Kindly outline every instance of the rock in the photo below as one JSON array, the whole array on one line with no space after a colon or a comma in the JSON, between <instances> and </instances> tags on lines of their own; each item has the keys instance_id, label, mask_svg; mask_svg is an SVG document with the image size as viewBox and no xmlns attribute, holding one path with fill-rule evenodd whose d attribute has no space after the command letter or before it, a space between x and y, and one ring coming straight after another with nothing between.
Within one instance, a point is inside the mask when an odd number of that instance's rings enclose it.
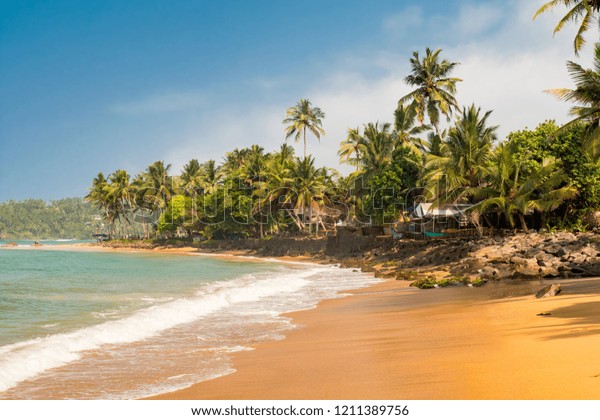
<instances>
[{"instance_id":1,"label":"rock","mask_svg":"<svg viewBox=\"0 0 600 420\"><path fill-rule=\"evenodd\" d=\"M586 277L596 277L600 276L600 263L599 258L590 258L590 260L584 264L573 266L571 266L571 271L575 274Z\"/></svg>"},{"instance_id":2,"label":"rock","mask_svg":"<svg viewBox=\"0 0 600 420\"><path fill-rule=\"evenodd\" d=\"M570 254L568 258L568 261L575 264L581 264L585 263L587 259L587 255L586 255L579 253L572 253L574 254Z\"/></svg>"},{"instance_id":3,"label":"rock","mask_svg":"<svg viewBox=\"0 0 600 420\"><path fill-rule=\"evenodd\" d=\"M558 244L552 243L549 245L544 246L544 251L549 254L560 257L562 255L558 255L558 254L562 248ZM552 237L547 239L549 241L553 241Z\"/></svg>"},{"instance_id":4,"label":"rock","mask_svg":"<svg viewBox=\"0 0 600 420\"><path fill-rule=\"evenodd\" d=\"M536 277L540 275L540 267L538 264L537 259L533 258L528 258L515 257L511 258L511 262L513 262L514 266L515 275L518 275L528 277Z\"/></svg>"},{"instance_id":5,"label":"rock","mask_svg":"<svg viewBox=\"0 0 600 420\"><path fill-rule=\"evenodd\" d=\"M588 227L592 229L600 227L600 211L589 211L584 215L583 219L583 223L587 225Z\"/></svg>"},{"instance_id":6,"label":"rock","mask_svg":"<svg viewBox=\"0 0 600 420\"><path fill-rule=\"evenodd\" d=\"M557 237L558 241L563 242L573 242L577 240L577 236L570 232L561 232L557 234Z\"/></svg>"},{"instance_id":7,"label":"rock","mask_svg":"<svg viewBox=\"0 0 600 420\"><path fill-rule=\"evenodd\" d=\"M560 284L554 284L547 286L542 289L536 293L535 297L539 299L540 298L551 297L557 295L561 293L562 289Z\"/></svg>"},{"instance_id":8,"label":"rock","mask_svg":"<svg viewBox=\"0 0 600 420\"><path fill-rule=\"evenodd\" d=\"M581 249L581 253L584 255L591 257L596 257L598 253L596 249L592 246L588 245Z\"/></svg>"},{"instance_id":9,"label":"rock","mask_svg":"<svg viewBox=\"0 0 600 420\"><path fill-rule=\"evenodd\" d=\"M362 265L361 267L361 271L364 272L375 272L376 270L375 268L369 265Z\"/></svg>"},{"instance_id":10,"label":"rock","mask_svg":"<svg viewBox=\"0 0 600 420\"><path fill-rule=\"evenodd\" d=\"M538 262L545 262L550 260L554 258L552 254L547 253L543 251L538 252L532 256L537 259Z\"/></svg>"},{"instance_id":11,"label":"rock","mask_svg":"<svg viewBox=\"0 0 600 420\"><path fill-rule=\"evenodd\" d=\"M508 264L500 263L501 264L492 265L484 267L481 271L481 277L485 279L489 279L498 280L505 279L509 278L513 276L515 272L512 265Z\"/></svg>"},{"instance_id":12,"label":"rock","mask_svg":"<svg viewBox=\"0 0 600 420\"><path fill-rule=\"evenodd\" d=\"M558 257L562 257L568 254L568 251L563 247L559 247L553 254Z\"/></svg>"},{"instance_id":13,"label":"rock","mask_svg":"<svg viewBox=\"0 0 600 420\"><path fill-rule=\"evenodd\" d=\"M561 274L560 273L558 269L552 266L545 266L540 268L540 273L541 277L557 277Z\"/></svg>"},{"instance_id":14,"label":"rock","mask_svg":"<svg viewBox=\"0 0 600 420\"><path fill-rule=\"evenodd\" d=\"M512 250L508 250L503 247L494 245L484 247L472 253L475 257L484 258L491 262L508 262L512 254Z\"/></svg>"}]
</instances>

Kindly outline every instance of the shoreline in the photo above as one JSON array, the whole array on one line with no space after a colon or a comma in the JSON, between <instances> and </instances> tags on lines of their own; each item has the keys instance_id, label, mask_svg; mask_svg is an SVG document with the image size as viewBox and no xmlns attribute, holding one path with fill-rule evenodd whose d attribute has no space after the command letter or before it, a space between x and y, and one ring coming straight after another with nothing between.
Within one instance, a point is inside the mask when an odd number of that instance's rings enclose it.
<instances>
[{"instance_id":1,"label":"shoreline","mask_svg":"<svg viewBox=\"0 0 600 420\"><path fill-rule=\"evenodd\" d=\"M599 399L600 357L589 350L600 346L600 282L598 278L575 279L537 279L491 282L481 288L463 287L442 288L427 291L409 287L410 281L388 279L366 288L347 291L349 296L319 302L316 308L284 314L298 327L286 333L283 340L256 344L253 351L232 354L234 373L199 383L177 391L152 396L145 399L485 399ZM332 258L262 256L248 251L228 250L226 254L197 248L143 249L104 247L93 245L57 245L52 249L128 252L148 252L191 255L196 254L225 258L271 258L281 262L333 263ZM551 298L535 299L532 295L547 284L562 283L563 294ZM551 316L537 316L548 312Z\"/></svg>"},{"instance_id":2,"label":"shoreline","mask_svg":"<svg viewBox=\"0 0 600 420\"><path fill-rule=\"evenodd\" d=\"M299 328L288 333L282 341L259 343L253 351L233 354L234 373L200 383L179 391L153 396L147 399L242 399L543 399L599 399L600 355L588 350L600 346L600 292L599 279L579 279L564 283L565 294L549 299L535 299L530 294L540 286L532 283L519 290L510 285L499 285L477 289L457 288L429 291L415 289L391 280L356 291L350 296L320 302L317 308L287 314ZM536 315L544 310L554 316L542 317Z\"/></svg>"}]
</instances>

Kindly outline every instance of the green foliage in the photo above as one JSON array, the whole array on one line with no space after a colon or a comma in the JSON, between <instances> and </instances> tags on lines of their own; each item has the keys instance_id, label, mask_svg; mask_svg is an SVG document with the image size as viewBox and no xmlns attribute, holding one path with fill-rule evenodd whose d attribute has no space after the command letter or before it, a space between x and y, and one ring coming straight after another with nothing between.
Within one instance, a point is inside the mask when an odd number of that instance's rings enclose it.
<instances>
[{"instance_id":1,"label":"green foliage","mask_svg":"<svg viewBox=\"0 0 600 420\"><path fill-rule=\"evenodd\" d=\"M365 213L374 217L376 222L379 224L394 222L403 208L406 193L415 188L419 173L419 169L415 162L419 157L407 147L398 147L394 152L392 160L390 164L379 168L370 178L369 187L369 192L365 197Z\"/></svg>"},{"instance_id":2,"label":"green foliage","mask_svg":"<svg viewBox=\"0 0 600 420\"><path fill-rule=\"evenodd\" d=\"M579 21L579 26L574 39L573 44L575 54L577 55L585 43L583 35L594 23L598 17L598 13L600 10L600 3L596 0L551 0L544 4L538 9L533 18L537 18L541 14L547 12L558 6L565 6L570 9L558 22L554 30L555 34L563 29L566 24Z\"/></svg>"},{"instance_id":3,"label":"green foliage","mask_svg":"<svg viewBox=\"0 0 600 420\"><path fill-rule=\"evenodd\" d=\"M25 239L42 239L63 238L86 239L91 238L96 222L94 218L99 216L98 211L80 198L68 198L49 202L31 199L22 201L11 201L0 203L0 238Z\"/></svg>"},{"instance_id":4,"label":"green foliage","mask_svg":"<svg viewBox=\"0 0 600 420\"><path fill-rule=\"evenodd\" d=\"M422 289L442 288L454 286L466 286L470 285L474 287L478 287L483 286L486 282L486 280L479 278L471 280L470 278L464 276L460 276L445 278L438 280L437 281L434 277L428 276L415 281L409 285L412 287L416 287Z\"/></svg>"},{"instance_id":5,"label":"green foliage","mask_svg":"<svg viewBox=\"0 0 600 420\"><path fill-rule=\"evenodd\" d=\"M512 153L512 161L516 164L520 165L521 176L526 177L536 170L538 170L543 159L550 156L550 151L544 146L548 140L559 128L554 121L548 120L538 125L535 130L526 129L519 131L508 133L507 141L510 145Z\"/></svg>"},{"instance_id":6,"label":"green foliage","mask_svg":"<svg viewBox=\"0 0 600 420\"><path fill-rule=\"evenodd\" d=\"M512 156L513 162L521 165L521 178L525 178L540 169L542 163L545 158L553 158L557 160L559 166L565 174L567 178L566 184L577 189L578 195L572 202L572 207L580 209L590 208L595 209L600 207L600 165L594 162L588 154L582 152L583 148L582 141L586 127L583 123L573 124L560 130L554 121L545 121L532 130L527 129L509 134L508 141L513 151Z\"/></svg>"},{"instance_id":7,"label":"green foliage","mask_svg":"<svg viewBox=\"0 0 600 420\"><path fill-rule=\"evenodd\" d=\"M161 215L158 222L157 227L158 232L162 234L171 234L175 232L180 228L189 228L193 223L194 209L192 205L193 203L191 198L180 195L177 195L172 197L165 211Z\"/></svg>"}]
</instances>

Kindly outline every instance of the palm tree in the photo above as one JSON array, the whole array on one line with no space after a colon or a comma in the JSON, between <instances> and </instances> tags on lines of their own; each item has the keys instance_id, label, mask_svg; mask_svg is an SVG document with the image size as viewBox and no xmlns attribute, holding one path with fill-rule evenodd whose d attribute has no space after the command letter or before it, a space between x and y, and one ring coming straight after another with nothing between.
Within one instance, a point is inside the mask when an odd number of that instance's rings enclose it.
<instances>
[{"instance_id":1,"label":"palm tree","mask_svg":"<svg viewBox=\"0 0 600 420\"><path fill-rule=\"evenodd\" d=\"M323 198L323 194L325 187L326 177L326 171L322 168L315 167L313 157L309 156L302 159L297 159L290 172L289 177L290 182L286 198L291 202L295 210L301 210L304 216L307 209L308 210L309 228L312 223L314 208L318 208L318 204ZM296 223L300 226L303 226L303 221L298 218ZM317 220L317 227L319 222Z\"/></svg>"},{"instance_id":2,"label":"palm tree","mask_svg":"<svg viewBox=\"0 0 600 420\"><path fill-rule=\"evenodd\" d=\"M130 224L130 217L127 216L133 209L133 202L132 189L130 183L130 177L127 171L121 169L116 171L109 176L108 195L113 213L112 223L123 218L126 223ZM123 232L123 223L120 223L122 234Z\"/></svg>"},{"instance_id":3,"label":"palm tree","mask_svg":"<svg viewBox=\"0 0 600 420\"><path fill-rule=\"evenodd\" d=\"M338 152L340 159L340 163L346 162L350 164L355 164L357 173L359 171L359 167L361 156L361 150L363 147L363 140L358 127L356 128L348 129L346 139L341 142Z\"/></svg>"},{"instance_id":4,"label":"palm tree","mask_svg":"<svg viewBox=\"0 0 600 420\"><path fill-rule=\"evenodd\" d=\"M554 34L562 30L567 23L581 20L577 33L574 40L574 53L578 56L581 49L585 43L583 35L590 27L591 24L598 19L597 15L600 11L600 0L551 0L540 7L532 18L536 19L539 15L552 9L560 5L570 8L565 16L559 21L554 30Z\"/></svg>"},{"instance_id":5,"label":"palm tree","mask_svg":"<svg viewBox=\"0 0 600 420\"><path fill-rule=\"evenodd\" d=\"M153 214L152 207L146 200L145 194L147 190L146 185L146 174L143 172L139 172L134 178L131 183L132 196L135 209L133 217L134 223L142 223L143 235L144 239L149 238L149 224L156 222L158 218L156 214Z\"/></svg>"},{"instance_id":6,"label":"palm tree","mask_svg":"<svg viewBox=\"0 0 600 420\"><path fill-rule=\"evenodd\" d=\"M459 63L451 62L445 59L440 62L439 57L441 49L433 51L427 47L425 57L421 60L417 51L413 51L413 56L410 60L412 71L404 80L408 85L417 87L413 91L401 98L398 103L411 102L415 104L417 116L420 123L424 125L425 114L429 119L430 123L434 126L436 133L441 136L439 125L441 112L449 122L453 111L459 107L454 95L456 91L456 83L463 81L459 78L449 77L450 74Z\"/></svg>"},{"instance_id":7,"label":"palm tree","mask_svg":"<svg viewBox=\"0 0 600 420\"><path fill-rule=\"evenodd\" d=\"M246 149L240 149L236 148L232 151L226 153L222 168L225 172L230 174L238 170L242 165L250 149L244 148Z\"/></svg>"},{"instance_id":8,"label":"palm tree","mask_svg":"<svg viewBox=\"0 0 600 420\"><path fill-rule=\"evenodd\" d=\"M171 167L171 164L165 165L163 161L156 161L145 170L147 171L143 174L144 180L144 186L139 190L145 202L150 204L152 210L159 213L166 208L171 197L174 191L174 182L172 177L168 173Z\"/></svg>"},{"instance_id":9,"label":"palm tree","mask_svg":"<svg viewBox=\"0 0 600 420\"><path fill-rule=\"evenodd\" d=\"M600 43L595 43L593 69L585 69L580 65L571 61L567 61L567 67L570 74L576 85L576 89L555 89L547 91L553 94L561 100L578 103L581 105L573 106L569 114L577 117L562 127L559 131L578 123L583 122L586 126L585 132L582 140L582 144L585 152L588 153L592 160L597 162L600 158Z\"/></svg>"},{"instance_id":10,"label":"palm tree","mask_svg":"<svg viewBox=\"0 0 600 420\"><path fill-rule=\"evenodd\" d=\"M185 164L180 177L181 179L181 186L183 189L185 194L195 199L198 193L202 190L203 186L202 178L203 174L202 167L197 159L192 159L186 165Z\"/></svg>"},{"instance_id":11,"label":"palm tree","mask_svg":"<svg viewBox=\"0 0 600 420\"><path fill-rule=\"evenodd\" d=\"M511 227L515 227L515 214L519 219L522 230L529 232L524 216L536 210L543 213L557 209L564 201L574 198L577 194L577 188L565 184L567 178L557 161L550 159L545 159L537 169L524 179L522 179L521 163L514 160L514 151L510 144L505 143L498 146L493 153L485 187L472 189L473 195L481 201L471 208L481 214L490 209L495 209L499 213L504 214Z\"/></svg>"},{"instance_id":12,"label":"palm tree","mask_svg":"<svg viewBox=\"0 0 600 420\"><path fill-rule=\"evenodd\" d=\"M427 155L422 181L431 196L438 202L455 201L455 200L468 201L470 189L481 186L487 169L489 159L493 144L496 139L497 126L487 126L487 120L492 111L487 112L482 116L481 109L471 105L468 109L464 108L454 127L450 129L448 135L442 142L440 148L440 155Z\"/></svg>"},{"instance_id":13,"label":"palm tree","mask_svg":"<svg viewBox=\"0 0 600 420\"><path fill-rule=\"evenodd\" d=\"M360 160L366 179L385 166L391 163L395 144L391 131L391 127L390 123L377 123L368 123L365 127L361 143L363 152Z\"/></svg>"},{"instance_id":14,"label":"palm tree","mask_svg":"<svg viewBox=\"0 0 600 420\"><path fill-rule=\"evenodd\" d=\"M210 194L214 193L217 189L220 182L223 176L223 174L220 167L217 166L215 161L211 159L203 164L201 168L201 178L200 183L202 188L205 192Z\"/></svg>"},{"instance_id":15,"label":"palm tree","mask_svg":"<svg viewBox=\"0 0 600 420\"><path fill-rule=\"evenodd\" d=\"M394 130L393 134L397 142L396 146L404 146L408 147L416 153L420 155L420 145L423 141L417 136L431 129L428 125L415 125L417 114L417 108L415 103L411 103L407 107L402 104L398 104L397 108L394 112Z\"/></svg>"},{"instance_id":16,"label":"palm tree","mask_svg":"<svg viewBox=\"0 0 600 420\"><path fill-rule=\"evenodd\" d=\"M306 157L306 133L308 129L319 141L321 136L326 134L322 126L322 121L325 117L325 113L320 108L312 106L311 102L307 99L300 99L296 106L288 108L286 113L286 117L283 121L284 124L289 124L286 128L286 140L293 136L297 143L302 136L304 143L304 157Z\"/></svg>"},{"instance_id":17,"label":"palm tree","mask_svg":"<svg viewBox=\"0 0 600 420\"><path fill-rule=\"evenodd\" d=\"M86 201L91 203L103 212L103 217L107 222L111 223L111 211L108 182L103 173L99 172L92 182L92 186L85 198ZM112 222L111 225L111 234L113 233L112 228Z\"/></svg>"}]
</instances>

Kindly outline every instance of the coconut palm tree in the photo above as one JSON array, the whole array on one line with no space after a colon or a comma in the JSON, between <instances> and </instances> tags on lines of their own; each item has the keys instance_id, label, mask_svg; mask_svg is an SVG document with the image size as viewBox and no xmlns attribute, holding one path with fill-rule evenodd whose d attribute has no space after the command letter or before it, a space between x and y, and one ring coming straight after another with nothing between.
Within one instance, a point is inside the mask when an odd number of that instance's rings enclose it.
<instances>
[{"instance_id":1,"label":"coconut palm tree","mask_svg":"<svg viewBox=\"0 0 600 420\"><path fill-rule=\"evenodd\" d=\"M168 173L171 167L171 164L165 165L163 161L157 161L148 167L143 175L144 184L140 189L140 193L144 201L149 204L152 211L160 213L167 207L168 203L174 192L174 183L173 179Z\"/></svg>"},{"instance_id":2,"label":"coconut palm tree","mask_svg":"<svg viewBox=\"0 0 600 420\"><path fill-rule=\"evenodd\" d=\"M573 102L580 104L572 107L570 114L576 117L564 126L558 131L563 130L575 124L582 122L587 125L582 142L584 150L590 156L592 160L597 162L600 158L600 43L596 43L594 51L594 61L592 69L585 69L580 65L571 61L567 61L567 67L570 74L576 85L576 89L555 89L547 91L564 101Z\"/></svg>"},{"instance_id":3,"label":"coconut palm tree","mask_svg":"<svg viewBox=\"0 0 600 420\"><path fill-rule=\"evenodd\" d=\"M562 30L567 23L581 21L574 40L574 53L578 56L581 49L585 43L583 35L590 27L594 22L597 26L599 24L598 15L600 11L600 0L551 0L540 7L532 18L536 19L539 15L562 5L569 9L565 16L559 21L554 30L554 34Z\"/></svg>"},{"instance_id":4,"label":"coconut palm tree","mask_svg":"<svg viewBox=\"0 0 600 420\"><path fill-rule=\"evenodd\" d=\"M312 106L311 102L307 99L300 99L295 107L289 107L286 113L286 117L282 122L289 125L286 128L286 139L293 137L297 143L302 136L304 144L304 157L306 157L306 133L308 129L318 140L326 134L322 126L322 121L325 117L325 113L320 108Z\"/></svg>"},{"instance_id":5,"label":"coconut palm tree","mask_svg":"<svg viewBox=\"0 0 600 420\"><path fill-rule=\"evenodd\" d=\"M111 202L109 194L110 193L108 181L101 171L92 181L92 186L85 198L86 201L91 203L103 212L103 219L111 224L111 235L113 234L112 213Z\"/></svg>"},{"instance_id":6,"label":"coconut palm tree","mask_svg":"<svg viewBox=\"0 0 600 420\"><path fill-rule=\"evenodd\" d=\"M360 133L359 127L348 129L346 139L341 142L338 152L340 159L340 163L346 163L353 164L356 166L356 170L358 173L361 157L361 149L364 148L362 136Z\"/></svg>"},{"instance_id":7,"label":"coconut palm tree","mask_svg":"<svg viewBox=\"0 0 600 420\"><path fill-rule=\"evenodd\" d=\"M555 210L565 201L574 198L578 192L576 188L565 183L568 178L560 167L557 161L552 159L545 159L537 169L523 179L522 163L514 160L514 151L510 144L503 143L496 148L491 159L486 185L481 188L470 189L474 197L480 201L471 209L481 214L494 208L498 213L504 214L511 226L515 229L515 216L518 217L522 229L528 233L525 215L537 211L544 213Z\"/></svg>"},{"instance_id":8,"label":"coconut palm tree","mask_svg":"<svg viewBox=\"0 0 600 420\"><path fill-rule=\"evenodd\" d=\"M392 159L393 153L395 146L395 142L391 132L391 127L390 123L377 123L368 123L365 127L361 143L363 152L360 160L364 174L368 177L390 163Z\"/></svg>"},{"instance_id":9,"label":"coconut palm tree","mask_svg":"<svg viewBox=\"0 0 600 420\"><path fill-rule=\"evenodd\" d=\"M129 225L133 209L133 201L132 188L130 184L130 177L127 171L121 169L116 171L109 176L108 195L113 211L113 225L116 220L122 220ZM120 223L122 233L124 233L123 228L123 223Z\"/></svg>"},{"instance_id":10,"label":"coconut palm tree","mask_svg":"<svg viewBox=\"0 0 600 420\"><path fill-rule=\"evenodd\" d=\"M215 161L211 159L201 165L201 176L200 183L202 188L205 192L210 194L214 193L217 189L223 177L223 173L220 167L217 166Z\"/></svg>"},{"instance_id":11,"label":"coconut palm tree","mask_svg":"<svg viewBox=\"0 0 600 420\"><path fill-rule=\"evenodd\" d=\"M468 201L470 189L481 186L487 169L489 159L493 144L496 139L497 126L487 126L487 120L491 113L490 110L481 116L481 109L472 105L468 108L464 108L459 118L443 140L440 147L440 155L427 155L422 181L430 196L440 202L457 201Z\"/></svg>"},{"instance_id":12,"label":"coconut palm tree","mask_svg":"<svg viewBox=\"0 0 600 420\"><path fill-rule=\"evenodd\" d=\"M414 51L410 61L412 69L410 74L403 79L408 85L416 87L413 91L399 99L399 103L414 102L417 117L421 125L424 125L425 114L434 127L437 134L441 136L439 125L440 121L440 113L450 121L453 110L458 109L458 104L454 95L456 91L456 84L463 80L455 77L450 77L450 74L459 63L449 61L445 59L440 61L439 56L441 49L433 51L427 47L425 55L421 61L418 51Z\"/></svg>"},{"instance_id":13,"label":"coconut palm tree","mask_svg":"<svg viewBox=\"0 0 600 420\"><path fill-rule=\"evenodd\" d=\"M183 189L185 194L195 199L197 195L203 188L203 172L202 167L197 159L192 159L184 166L182 172L180 176L181 182L181 186Z\"/></svg>"},{"instance_id":14,"label":"coconut palm tree","mask_svg":"<svg viewBox=\"0 0 600 420\"><path fill-rule=\"evenodd\" d=\"M314 164L314 158L310 156L301 159L297 159L289 174L290 181L286 197L292 204L295 210L301 210L304 215L308 210L309 230L312 223L313 214L316 207L318 210L318 203L322 201L324 192L326 179L325 180L326 171L322 168L317 168ZM303 221L298 218L298 224L303 227Z\"/></svg>"},{"instance_id":15,"label":"coconut palm tree","mask_svg":"<svg viewBox=\"0 0 600 420\"><path fill-rule=\"evenodd\" d=\"M242 149L235 148L234 150L225 154L225 158L222 167L223 171L228 174L232 174L240 168L244 162L249 151L250 150L246 148Z\"/></svg>"},{"instance_id":16,"label":"coconut palm tree","mask_svg":"<svg viewBox=\"0 0 600 420\"><path fill-rule=\"evenodd\" d=\"M407 147L418 156L423 156L427 146L427 142L417 136L431 129L429 125L415 125L417 114L416 104L414 102L406 106L402 104L398 104L397 108L394 113L394 127L393 136L396 142L396 147Z\"/></svg>"}]
</instances>

